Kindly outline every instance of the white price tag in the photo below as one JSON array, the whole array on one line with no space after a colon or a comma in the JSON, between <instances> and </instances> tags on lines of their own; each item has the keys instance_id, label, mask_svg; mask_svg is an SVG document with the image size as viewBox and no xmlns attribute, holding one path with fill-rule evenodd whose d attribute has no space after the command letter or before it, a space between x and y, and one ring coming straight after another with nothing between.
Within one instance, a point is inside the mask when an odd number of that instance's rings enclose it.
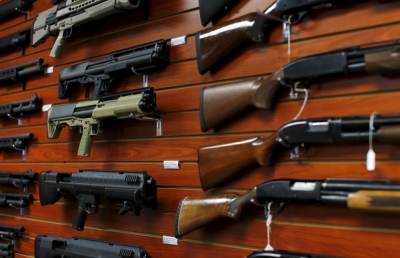
<instances>
[{"instance_id":1,"label":"white price tag","mask_svg":"<svg viewBox=\"0 0 400 258\"><path fill-rule=\"evenodd\" d=\"M44 70L44 74L49 74L54 72L54 66L50 66L52 67L48 67Z\"/></svg>"},{"instance_id":2,"label":"white price tag","mask_svg":"<svg viewBox=\"0 0 400 258\"><path fill-rule=\"evenodd\" d=\"M163 236L163 244L174 245L178 245L178 239L174 237L168 236Z\"/></svg>"},{"instance_id":3,"label":"white price tag","mask_svg":"<svg viewBox=\"0 0 400 258\"><path fill-rule=\"evenodd\" d=\"M179 169L179 161L164 161L164 169Z\"/></svg>"},{"instance_id":4,"label":"white price tag","mask_svg":"<svg viewBox=\"0 0 400 258\"><path fill-rule=\"evenodd\" d=\"M46 104L48 105L43 105L42 108L42 112L47 112L52 106L52 104Z\"/></svg>"},{"instance_id":5,"label":"white price tag","mask_svg":"<svg viewBox=\"0 0 400 258\"><path fill-rule=\"evenodd\" d=\"M175 38L172 38L171 41L171 46L175 46L185 44L186 42L186 35L184 36L179 37Z\"/></svg>"}]
</instances>

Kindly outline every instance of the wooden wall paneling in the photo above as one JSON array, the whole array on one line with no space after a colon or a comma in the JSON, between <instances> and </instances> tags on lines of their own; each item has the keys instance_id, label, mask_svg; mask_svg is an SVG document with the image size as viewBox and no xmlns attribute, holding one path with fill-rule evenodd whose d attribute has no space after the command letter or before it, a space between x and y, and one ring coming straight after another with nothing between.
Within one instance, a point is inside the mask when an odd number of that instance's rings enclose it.
<instances>
[{"instance_id":1,"label":"wooden wall paneling","mask_svg":"<svg viewBox=\"0 0 400 258\"><path fill-rule=\"evenodd\" d=\"M48 66L55 66L54 74L29 76L25 91L16 83L6 83L0 86L0 104L28 98L36 92L45 104L55 104L84 100L84 89L76 89L70 99L62 100L57 98L58 72L63 68L91 60L107 58L109 53L162 38L170 42L171 38L187 35L187 44L171 47L171 63L167 68L149 73L149 85L156 90L158 107L156 111L163 119L163 136L155 137L155 123L130 120L112 121L102 134L95 137L90 157L77 157L77 152L80 136L77 130L64 129L59 139L47 139L46 124L46 113L40 112L24 114L21 127L15 120L1 119L0 124L0 135L34 132L35 136L28 149L27 162L21 162L20 152L0 152L0 170L21 172L31 169L36 172L50 170L76 173L80 168L101 169L146 170L159 184L157 210L143 210L140 217L117 216L118 209L110 202L102 198L99 213L88 217L85 230L81 232L73 230L71 225L77 206L76 198L71 196L53 205L40 206L37 182L28 189L36 198L22 217L15 209L0 208L0 218L3 224L22 225L28 228L16 245L17 257L33 257L34 238L38 234L50 234L69 238L76 235L143 245L154 257L244 257L255 250L260 250L266 246L265 219L261 208L251 205L240 221L223 219L183 237L177 246L163 245L161 239L163 235L173 235L176 209L182 197L234 193L241 194L264 181L282 178L315 179L337 178L380 179L398 180L399 164L399 146L374 144L377 160L376 171L370 172L365 170L365 157L368 147L366 143L311 146L308 153L298 160L290 160L288 149L278 150L276 164L271 167L253 166L245 169L229 181L211 191L202 192L198 175L197 149L203 146L269 135L295 116L302 103L302 96L296 100L289 100L287 89L278 95L276 110L258 110L254 108L240 114L234 119L205 133L201 132L199 122L199 95L201 88L261 76L265 78L288 62L287 44L283 42L280 23L273 25L267 42L260 44L247 44L215 69L202 76L198 74L195 45L195 33L202 29L197 1L181 0L151 0L150 21L142 21L142 10L126 14L119 14L79 27L74 42L67 42L60 59L55 59L48 56L55 39L51 38L38 47L28 47L24 56L18 49L0 54L0 70L42 57ZM395 257L398 252L399 225L398 216L367 214L344 208L309 205L288 205L281 214L274 215L271 239L273 248L345 257ZM314 11L301 23L293 27L290 60L349 46L400 38L399 2L357 1L351 5ZM316 80L310 90L310 97L301 118L360 115L368 115L375 110L385 115L397 113L398 85L399 76L383 77L379 75L346 76ZM48 0L38 0L33 3L27 22L19 17L6 18L0 26L0 38L31 25L34 16L52 6ZM274 2L258 0L247 1L241 0L214 24L219 24L259 9L264 10ZM114 92L142 88L142 77L126 74L115 84ZM180 170L164 170L162 160L181 160ZM21 192L17 188L1 187L0 191Z\"/></svg>"}]
</instances>

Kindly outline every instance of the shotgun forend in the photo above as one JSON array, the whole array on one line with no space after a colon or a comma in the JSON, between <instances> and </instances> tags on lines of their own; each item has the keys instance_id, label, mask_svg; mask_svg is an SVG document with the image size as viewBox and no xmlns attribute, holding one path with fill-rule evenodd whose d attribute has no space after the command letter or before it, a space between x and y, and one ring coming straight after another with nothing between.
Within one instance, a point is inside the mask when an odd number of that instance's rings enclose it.
<instances>
[{"instance_id":1,"label":"shotgun forend","mask_svg":"<svg viewBox=\"0 0 400 258\"><path fill-rule=\"evenodd\" d=\"M34 94L31 98L23 100L12 102L13 103L0 104L0 117L19 118L25 113L30 112L41 109L41 104L40 100L36 94Z\"/></svg>"},{"instance_id":2,"label":"shotgun forend","mask_svg":"<svg viewBox=\"0 0 400 258\"><path fill-rule=\"evenodd\" d=\"M8 49L16 47L17 48L24 48L29 41L31 28L29 27L22 30L4 37L0 39L0 51L8 50Z\"/></svg>"},{"instance_id":3,"label":"shotgun forend","mask_svg":"<svg viewBox=\"0 0 400 258\"><path fill-rule=\"evenodd\" d=\"M0 195L0 207L7 207L20 208L24 208L28 206L31 200L32 201L33 200L33 196L30 194L23 194L5 193L1 192Z\"/></svg>"},{"instance_id":4,"label":"shotgun forend","mask_svg":"<svg viewBox=\"0 0 400 258\"><path fill-rule=\"evenodd\" d=\"M25 228L21 226L16 226L0 225L0 238L7 241L11 240L11 244L0 243L0 257L9 257L13 258L14 256L14 246L13 242L19 237L19 233L25 232Z\"/></svg>"},{"instance_id":5,"label":"shotgun forend","mask_svg":"<svg viewBox=\"0 0 400 258\"><path fill-rule=\"evenodd\" d=\"M130 70L133 74L146 73L155 69L164 67L168 65L170 60L169 55L169 48L165 39L156 41L126 49L117 52L111 53L109 58L84 63L62 69L59 74L58 89L58 97L62 99L70 97L74 87L81 85L86 88L86 92L85 97L88 98L90 85L94 85L93 94L91 100L95 100L102 96L104 92L108 91L120 74Z\"/></svg>"},{"instance_id":6,"label":"shotgun forend","mask_svg":"<svg viewBox=\"0 0 400 258\"><path fill-rule=\"evenodd\" d=\"M152 258L149 254L142 246L106 241L95 239L79 237L75 236L70 239L45 235L38 235L35 239L34 250L36 258L47 258L70 257L96 257L119 258L123 257L136 258Z\"/></svg>"},{"instance_id":7,"label":"shotgun forend","mask_svg":"<svg viewBox=\"0 0 400 258\"><path fill-rule=\"evenodd\" d=\"M156 195L157 191L156 182L153 178L144 171L101 170L89 169L87 170L81 170L77 173L70 173L46 171L39 174L39 192L41 205L47 205L56 203L63 195L69 194L73 194L77 196L79 204L78 209L72 227L79 231L83 230L87 215L89 215L97 212L100 201L100 196L105 196L109 201L116 202L116 206L120 207L119 216L131 211L135 216L139 216L142 208L149 207L156 208Z\"/></svg>"},{"instance_id":8,"label":"shotgun forend","mask_svg":"<svg viewBox=\"0 0 400 258\"><path fill-rule=\"evenodd\" d=\"M369 131L370 117L344 117L342 118L316 118L291 121L284 125L277 131L267 138L260 136L252 139L199 148L198 154L199 162L199 171L202 188L205 190L212 188L222 183L246 167L253 164L265 165L269 165L271 156L276 148L281 145L290 148L291 158L299 158L301 154L306 152L310 144L317 143L327 143L367 142L369 138ZM396 117L384 117L378 116L374 121L373 125L375 129L372 133L373 140L381 143L396 144L400 143L400 116Z\"/></svg>"},{"instance_id":9,"label":"shotgun forend","mask_svg":"<svg viewBox=\"0 0 400 258\"><path fill-rule=\"evenodd\" d=\"M26 79L26 77L35 74L42 72L44 73L43 61L45 61L41 58L40 58L36 60L35 60L9 68L4 69L0 70L0 82L11 81L21 82L24 83ZM32 67L28 69L25 69L29 67Z\"/></svg>"},{"instance_id":10,"label":"shotgun forend","mask_svg":"<svg viewBox=\"0 0 400 258\"><path fill-rule=\"evenodd\" d=\"M28 145L27 141L35 136L31 132L27 134L13 135L0 137L0 152L3 150L8 150L23 151Z\"/></svg>"},{"instance_id":11,"label":"shotgun forend","mask_svg":"<svg viewBox=\"0 0 400 258\"><path fill-rule=\"evenodd\" d=\"M265 79L260 78L203 88L200 95L200 116L201 128L204 132L222 123L230 118L236 117L239 113L251 107L251 106L262 109L273 109L278 95L281 89L290 87L291 91L291 97L297 97L295 89L301 85L309 89L313 79L360 73L391 75L400 73L400 45L398 40L393 40L366 45L350 47L316 55L304 57L294 61L286 65Z\"/></svg>"},{"instance_id":12,"label":"shotgun forend","mask_svg":"<svg viewBox=\"0 0 400 258\"><path fill-rule=\"evenodd\" d=\"M47 134L49 139L57 139L59 136L63 127L67 125L73 128L82 128L82 135L78 151L78 156L89 156L94 135L102 132L101 124L106 120L111 119L119 119L140 118L150 114L156 109L156 93L154 93L153 88L143 88L127 92L123 92L118 94L105 96L93 101L84 101L76 103L71 103L63 105L54 106L48 110L47 123ZM105 99L116 96L120 97L118 99L103 101Z\"/></svg>"},{"instance_id":13,"label":"shotgun forend","mask_svg":"<svg viewBox=\"0 0 400 258\"><path fill-rule=\"evenodd\" d=\"M59 57L60 55L66 39L71 37L75 28L88 22L101 19L116 13L122 10L127 11L137 8L141 3L147 6L146 0L78 0L74 1L66 0L61 2L57 5L35 16L31 31L31 46L37 46L45 42L50 36L59 34L50 53L50 57Z\"/></svg>"},{"instance_id":14,"label":"shotgun forend","mask_svg":"<svg viewBox=\"0 0 400 258\"><path fill-rule=\"evenodd\" d=\"M346 206L351 209L387 213L400 213L400 181L380 180L343 180L339 179L317 180L306 180L285 179L268 181L257 186L241 196L235 194L214 196L194 197L187 197L181 200L178 209L175 230L175 237L181 237L211 222L223 217L238 219L241 215L242 210L250 203L264 206L267 212L270 203L279 203L278 209L269 211L272 213L277 213L281 212L287 203L306 204L317 204Z\"/></svg>"},{"instance_id":15,"label":"shotgun forend","mask_svg":"<svg viewBox=\"0 0 400 258\"><path fill-rule=\"evenodd\" d=\"M221 61L226 59L232 55L239 48L247 42L263 42L267 40L270 29L270 24L276 20L272 16L288 21L290 19L291 24L295 24L300 23L305 16L311 11L323 7L330 7L351 2L355 2L356 0L345 1L341 0L300 0L296 1L290 0L277 0L274 4L267 9L264 13L258 12L253 12L226 22L216 26L197 32L195 37L198 68L201 75L211 69Z\"/></svg>"},{"instance_id":16,"label":"shotgun forend","mask_svg":"<svg viewBox=\"0 0 400 258\"><path fill-rule=\"evenodd\" d=\"M38 173L33 173L30 169L26 172L21 173L17 172L6 172L0 171L0 185L9 186L22 187L29 186L32 182L38 178Z\"/></svg>"}]
</instances>

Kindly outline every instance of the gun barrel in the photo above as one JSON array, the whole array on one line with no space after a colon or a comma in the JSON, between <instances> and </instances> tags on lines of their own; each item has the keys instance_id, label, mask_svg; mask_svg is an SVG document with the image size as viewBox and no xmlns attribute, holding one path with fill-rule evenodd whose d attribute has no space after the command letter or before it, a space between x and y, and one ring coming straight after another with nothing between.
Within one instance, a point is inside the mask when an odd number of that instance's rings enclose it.
<instances>
[{"instance_id":1,"label":"gun barrel","mask_svg":"<svg viewBox=\"0 0 400 258\"><path fill-rule=\"evenodd\" d=\"M19 232L24 232L25 230L26 229L22 226L12 226L1 224L0 225L0 230L10 231Z\"/></svg>"},{"instance_id":2,"label":"gun barrel","mask_svg":"<svg viewBox=\"0 0 400 258\"><path fill-rule=\"evenodd\" d=\"M32 138L33 138L34 134L30 133L26 134L22 134L14 135L6 136L2 136L1 135L0 140L11 139L11 138L14 139L26 140Z\"/></svg>"},{"instance_id":3,"label":"gun barrel","mask_svg":"<svg viewBox=\"0 0 400 258\"><path fill-rule=\"evenodd\" d=\"M20 11L27 11L29 8L31 4L31 1L29 0L12 0L12 1L0 6L0 18L4 17L15 12Z\"/></svg>"},{"instance_id":4,"label":"gun barrel","mask_svg":"<svg viewBox=\"0 0 400 258\"><path fill-rule=\"evenodd\" d=\"M0 51L3 51L8 49L12 47L22 47L26 44L25 43L29 41L31 28L29 27L22 30L12 34L6 36L0 39Z\"/></svg>"}]
</instances>

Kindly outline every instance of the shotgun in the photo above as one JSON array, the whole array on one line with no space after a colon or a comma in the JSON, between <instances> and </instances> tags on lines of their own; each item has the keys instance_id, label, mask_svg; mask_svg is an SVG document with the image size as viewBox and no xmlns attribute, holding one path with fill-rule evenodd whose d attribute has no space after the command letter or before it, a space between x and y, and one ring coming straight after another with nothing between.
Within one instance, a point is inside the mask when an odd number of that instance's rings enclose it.
<instances>
[{"instance_id":1,"label":"shotgun","mask_svg":"<svg viewBox=\"0 0 400 258\"><path fill-rule=\"evenodd\" d=\"M318 180L307 180L283 179L281 180L274 180L265 182L253 188L243 195L229 194L213 196L199 197L187 197L181 200L178 207L175 229L175 237L181 237L211 222L223 217L235 219L239 219L244 208L251 203L258 205L264 206L266 211L269 203L279 203L278 209L269 212L274 213L278 213L282 211L287 203L306 204L316 204L346 206L350 209L386 213L390 212L400 213L400 181L378 180L342 180L338 179Z\"/></svg>"},{"instance_id":2,"label":"shotgun","mask_svg":"<svg viewBox=\"0 0 400 258\"><path fill-rule=\"evenodd\" d=\"M258 137L246 140L198 148L199 172L202 188L205 190L215 187L246 167L254 164L265 165L269 165L271 157L275 149L280 145L290 148L291 158L299 158L302 154L306 152L310 144L317 143L343 143L366 142L369 140L370 130L370 117L344 117L340 118L316 118L291 121L282 126L279 130L275 132L268 138ZM387 117L377 116L374 120L373 125L375 129L371 132L373 140L381 143L400 144L400 116L394 117Z\"/></svg>"},{"instance_id":3,"label":"shotgun","mask_svg":"<svg viewBox=\"0 0 400 258\"><path fill-rule=\"evenodd\" d=\"M203 74L217 65L221 61L226 59L236 52L240 47L249 42L254 42L261 43L267 40L270 29L270 23L277 19L288 21L293 25L300 23L305 16L311 11L315 9L319 9L325 7L335 7L339 5L355 2L357 0L311 0L278 0L263 13L259 12L253 12L226 22L216 26L197 32L195 37L198 68L200 74Z\"/></svg>"},{"instance_id":4,"label":"shotgun","mask_svg":"<svg viewBox=\"0 0 400 258\"><path fill-rule=\"evenodd\" d=\"M262 109L273 109L275 105L280 90L286 88L291 88L290 97L297 98L296 89L299 85L309 89L313 79L338 76L361 73L390 75L400 73L400 45L398 40L393 40L360 46L354 46L325 53L304 57L294 61L286 65L264 79L260 77L256 79L246 80L234 83L219 85L202 89L200 95L200 117L201 129L204 132L220 124L253 106Z\"/></svg>"}]
</instances>

